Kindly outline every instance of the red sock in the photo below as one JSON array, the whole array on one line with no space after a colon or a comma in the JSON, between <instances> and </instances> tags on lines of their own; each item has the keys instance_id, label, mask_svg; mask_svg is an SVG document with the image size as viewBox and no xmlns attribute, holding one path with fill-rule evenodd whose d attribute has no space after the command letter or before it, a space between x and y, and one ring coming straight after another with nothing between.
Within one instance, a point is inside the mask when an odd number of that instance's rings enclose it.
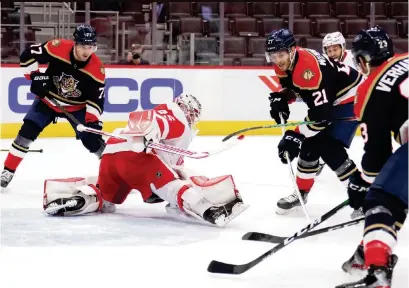
<instances>
[{"instance_id":1,"label":"red sock","mask_svg":"<svg viewBox=\"0 0 409 288\"><path fill-rule=\"evenodd\" d=\"M381 266L386 266L388 262L391 251L390 247L386 244L378 240L373 240L368 243L364 246L365 258L365 263L368 268L370 265Z\"/></svg>"},{"instance_id":2,"label":"red sock","mask_svg":"<svg viewBox=\"0 0 409 288\"><path fill-rule=\"evenodd\" d=\"M13 141L6 159L4 163L4 168L12 172L16 170L20 163L22 161L28 150L28 147L24 147L20 145L17 144Z\"/></svg>"},{"instance_id":3,"label":"red sock","mask_svg":"<svg viewBox=\"0 0 409 288\"><path fill-rule=\"evenodd\" d=\"M4 163L4 167L8 170L13 172L16 170L20 163L23 159L24 158L20 157L14 155L10 152L9 152L7 157Z\"/></svg>"},{"instance_id":4,"label":"red sock","mask_svg":"<svg viewBox=\"0 0 409 288\"><path fill-rule=\"evenodd\" d=\"M309 192L311 189L314 183L314 179L304 179L297 176L296 178L296 182L299 189L304 191L305 192Z\"/></svg>"}]
</instances>

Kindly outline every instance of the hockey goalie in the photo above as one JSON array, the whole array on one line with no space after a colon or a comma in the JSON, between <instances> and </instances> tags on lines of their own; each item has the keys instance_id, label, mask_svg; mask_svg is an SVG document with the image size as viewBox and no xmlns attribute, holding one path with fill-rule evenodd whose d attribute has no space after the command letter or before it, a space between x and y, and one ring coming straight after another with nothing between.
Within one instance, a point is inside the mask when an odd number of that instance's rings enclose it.
<instances>
[{"instance_id":1,"label":"hockey goalie","mask_svg":"<svg viewBox=\"0 0 409 288\"><path fill-rule=\"evenodd\" d=\"M180 148L187 149L195 134L195 126L200 117L202 108L200 103L194 96L183 94L175 98L174 102L167 104L160 104L153 109L140 112L130 112L127 127L118 131L119 138L112 136L107 139L106 147L102 155L97 182L93 184L85 178L49 179L45 181L43 208L47 214L57 216L66 216L81 215L94 212L107 213L115 212L117 204L123 203L133 188L139 191L145 203L154 203L167 202L166 211L173 214L178 213L193 219L198 219L222 227L242 212L248 207L244 204L231 175L227 175L209 179L207 177L195 175L185 169L182 156L152 149L147 144L152 143L161 143Z\"/></svg>"}]
</instances>

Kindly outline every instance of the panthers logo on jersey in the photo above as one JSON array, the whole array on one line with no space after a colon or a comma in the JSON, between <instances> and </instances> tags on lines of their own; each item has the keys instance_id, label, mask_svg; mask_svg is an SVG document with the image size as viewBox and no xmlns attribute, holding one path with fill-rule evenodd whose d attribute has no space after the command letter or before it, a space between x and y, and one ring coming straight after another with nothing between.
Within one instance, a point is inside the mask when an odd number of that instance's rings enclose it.
<instances>
[{"instance_id":1,"label":"panthers logo on jersey","mask_svg":"<svg viewBox=\"0 0 409 288\"><path fill-rule=\"evenodd\" d=\"M63 97L68 98L68 97L72 97L76 98L81 96L81 91L80 91L76 88L79 82L79 81L75 79L70 75L68 75L64 73L59 77L54 75L53 79L54 83L58 90L58 94Z\"/></svg>"}]
</instances>

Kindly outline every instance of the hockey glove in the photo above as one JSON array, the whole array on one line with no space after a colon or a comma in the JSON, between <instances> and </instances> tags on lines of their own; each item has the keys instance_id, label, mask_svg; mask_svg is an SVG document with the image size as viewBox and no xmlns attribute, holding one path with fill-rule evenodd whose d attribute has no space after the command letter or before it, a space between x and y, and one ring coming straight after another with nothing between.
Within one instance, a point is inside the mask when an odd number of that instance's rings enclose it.
<instances>
[{"instance_id":1,"label":"hockey glove","mask_svg":"<svg viewBox=\"0 0 409 288\"><path fill-rule=\"evenodd\" d=\"M102 137L101 135L93 133L83 132L82 132L80 137L84 145L90 152L95 154L99 157L101 157L101 154L105 148L105 142ZM92 122L86 122L86 126L97 130L102 130L103 126L103 122L101 121L96 121Z\"/></svg>"},{"instance_id":2,"label":"hockey glove","mask_svg":"<svg viewBox=\"0 0 409 288\"><path fill-rule=\"evenodd\" d=\"M85 132L88 134L87 136L91 143L92 142L98 143L100 142L104 142L101 135L92 133L89 133ZM94 129L98 130L102 130L103 126L103 122L101 121L97 121L93 122L87 122L86 125L87 126ZM94 146L93 144L92 146Z\"/></svg>"},{"instance_id":3,"label":"hockey glove","mask_svg":"<svg viewBox=\"0 0 409 288\"><path fill-rule=\"evenodd\" d=\"M280 158L282 163L286 164L287 162L286 156L285 155L285 151L286 153L287 151L290 162L299 155L300 150L302 142L305 138L305 136L301 134L291 130L287 130L279 143L278 148L279 154L278 152L279 158Z\"/></svg>"},{"instance_id":4,"label":"hockey glove","mask_svg":"<svg viewBox=\"0 0 409 288\"><path fill-rule=\"evenodd\" d=\"M101 121L95 121L93 122L88 122L87 121L86 126L97 130L102 130L103 126L103 122ZM96 133L95 135L97 135Z\"/></svg>"},{"instance_id":5,"label":"hockey glove","mask_svg":"<svg viewBox=\"0 0 409 288\"><path fill-rule=\"evenodd\" d=\"M280 114L281 112L284 122L285 123L286 123L288 119L290 114L289 107L287 100L284 93L280 92L274 92L270 94L269 98L270 102L270 116L277 122L275 123L281 124Z\"/></svg>"},{"instance_id":6,"label":"hockey glove","mask_svg":"<svg viewBox=\"0 0 409 288\"><path fill-rule=\"evenodd\" d=\"M50 77L44 73L38 72L34 72L30 74L30 78L32 81L30 88L30 91L34 94L41 98L47 97L49 93L49 89Z\"/></svg>"},{"instance_id":7,"label":"hockey glove","mask_svg":"<svg viewBox=\"0 0 409 288\"><path fill-rule=\"evenodd\" d=\"M350 176L347 190L349 199L349 204L352 208L356 210L362 207L365 197L366 196L368 191L371 184L363 180L361 176L361 172L357 170L356 172L355 172Z\"/></svg>"}]
</instances>

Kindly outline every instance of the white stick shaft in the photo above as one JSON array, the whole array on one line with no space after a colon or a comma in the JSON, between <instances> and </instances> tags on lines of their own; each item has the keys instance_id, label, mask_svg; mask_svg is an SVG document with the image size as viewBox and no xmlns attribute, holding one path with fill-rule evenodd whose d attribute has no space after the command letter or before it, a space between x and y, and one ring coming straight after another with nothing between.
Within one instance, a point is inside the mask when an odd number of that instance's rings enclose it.
<instances>
[{"instance_id":1,"label":"white stick shaft","mask_svg":"<svg viewBox=\"0 0 409 288\"><path fill-rule=\"evenodd\" d=\"M300 201L303 211L308 222L311 223L311 221L305 206L301 193L296 182L296 177L293 170L292 165L289 158L287 151L285 151L284 154L285 158L286 157L288 169L289 169L290 176L293 183L294 188ZM282 126L282 133L283 137L285 133L285 128L286 127ZM282 115L280 114L281 122L284 123Z\"/></svg>"},{"instance_id":2,"label":"white stick shaft","mask_svg":"<svg viewBox=\"0 0 409 288\"><path fill-rule=\"evenodd\" d=\"M181 148L173 146L160 143L152 143L148 144L149 147L158 150L179 155L184 156L189 158L198 159L206 158L213 155L220 153L234 146L244 139L244 135L240 135L240 136L229 140L229 141L224 142L223 141L221 146L217 149L210 151L200 152L188 150Z\"/></svg>"},{"instance_id":3,"label":"white stick shaft","mask_svg":"<svg viewBox=\"0 0 409 288\"><path fill-rule=\"evenodd\" d=\"M186 157L195 159L199 159L206 158L210 156L221 152L228 149L237 144L245 137L241 135L237 137L223 143L218 149L208 152L198 152L185 149L173 146L160 143L149 143L148 145L150 148L170 153ZM104 136L113 137L124 140L126 140L129 138L115 134L91 128L81 124L76 127L76 129L81 132L87 132L96 134Z\"/></svg>"},{"instance_id":4,"label":"white stick shaft","mask_svg":"<svg viewBox=\"0 0 409 288\"><path fill-rule=\"evenodd\" d=\"M109 137L113 137L124 140L127 140L127 138L119 135L107 132L105 132L101 130L94 129L81 124L77 126L76 129L81 132L86 132L100 135Z\"/></svg>"}]
</instances>

